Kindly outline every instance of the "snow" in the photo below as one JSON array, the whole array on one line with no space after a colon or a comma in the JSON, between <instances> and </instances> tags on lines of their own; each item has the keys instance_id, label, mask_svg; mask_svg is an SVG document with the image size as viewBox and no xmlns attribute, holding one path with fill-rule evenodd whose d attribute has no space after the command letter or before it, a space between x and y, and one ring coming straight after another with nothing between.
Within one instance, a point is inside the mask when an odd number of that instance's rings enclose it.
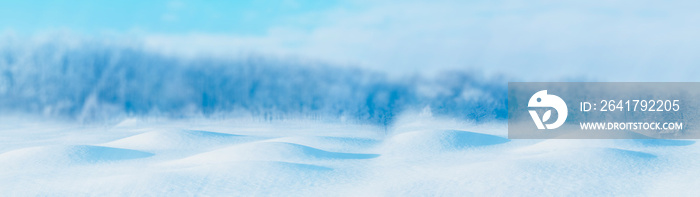
<instances>
[{"instance_id":1,"label":"snow","mask_svg":"<svg viewBox=\"0 0 700 197\"><path fill-rule=\"evenodd\" d=\"M0 134L0 196L64 195L69 196L121 196L125 195L190 196L248 196L252 195L301 196L526 196L574 195L578 196L613 195L631 196L648 195L679 195L694 196L700 194L695 188L700 182L700 146L695 140L613 139L609 140L563 139L529 140L509 140L503 122L466 122L453 119L441 119L417 115L401 117L392 127L306 120L301 119L278 121L239 119L162 119L158 120L128 119L118 124L82 124L68 121L37 118L3 118Z\"/></svg>"},{"instance_id":2,"label":"snow","mask_svg":"<svg viewBox=\"0 0 700 197\"><path fill-rule=\"evenodd\" d=\"M700 147L696 140L618 139L507 139L507 85L508 77L490 77L467 71L451 71L431 76L388 77L385 73L327 65L318 62L256 57L237 59L195 58L184 59L146 51L138 47L80 40L68 45L59 39L43 43L0 45L0 196L453 196L646 196L696 196L700 194L694 187L700 184ZM620 132L609 135L616 138L639 138L644 135L632 132Z\"/></svg>"}]
</instances>

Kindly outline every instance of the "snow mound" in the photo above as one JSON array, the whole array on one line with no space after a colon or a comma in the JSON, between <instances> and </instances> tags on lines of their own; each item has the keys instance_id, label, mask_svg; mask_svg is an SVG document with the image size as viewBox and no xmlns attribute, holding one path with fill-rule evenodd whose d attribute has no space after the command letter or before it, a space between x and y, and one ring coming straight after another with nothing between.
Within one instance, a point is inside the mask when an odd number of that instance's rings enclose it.
<instances>
[{"instance_id":1,"label":"snow mound","mask_svg":"<svg viewBox=\"0 0 700 197\"><path fill-rule=\"evenodd\" d=\"M231 123L224 121L177 121L145 122L141 125L112 128L99 132L103 126L76 128L69 124L57 127L46 124L26 124L42 126L7 127L0 134L0 154L0 196L74 196L78 195L105 196L183 196L396 196L464 196L506 196L514 194L529 196L662 196L670 190L679 196L698 196L698 192L691 187L698 184L700 145L694 140L618 139L505 139L506 130L472 127L410 125L362 130L352 125L339 125L299 127L307 122ZM188 128L199 128L205 130L185 130Z\"/></svg>"},{"instance_id":2,"label":"snow mound","mask_svg":"<svg viewBox=\"0 0 700 197\"><path fill-rule=\"evenodd\" d=\"M675 146L686 146L694 144L696 141L688 140L679 140L657 139L588 139L584 140L576 139L546 139L530 145L517 148L512 151L517 152L549 152L557 150L585 149L594 148L621 148L619 147L632 148L656 147Z\"/></svg>"},{"instance_id":3,"label":"snow mound","mask_svg":"<svg viewBox=\"0 0 700 197\"><path fill-rule=\"evenodd\" d=\"M272 142L285 142L295 144L303 145L313 147L330 151L347 152L348 151L368 149L374 147L382 141L367 138L351 137L339 137L317 136L292 136L290 137L284 137L267 140L267 141Z\"/></svg>"},{"instance_id":4,"label":"snow mound","mask_svg":"<svg viewBox=\"0 0 700 197\"><path fill-rule=\"evenodd\" d=\"M654 154L649 153L640 151L635 151L622 149L614 148L605 148L603 151L613 157L622 158L630 158L651 159L656 158L658 157Z\"/></svg>"},{"instance_id":5,"label":"snow mound","mask_svg":"<svg viewBox=\"0 0 700 197\"><path fill-rule=\"evenodd\" d=\"M493 135L457 130L442 130L438 131L415 131L397 134L386 140L385 147L392 151L408 151L423 150L430 151L453 150L458 150L468 148L482 147L506 143L511 141L505 138Z\"/></svg>"},{"instance_id":6,"label":"snow mound","mask_svg":"<svg viewBox=\"0 0 700 197\"><path fill-rule=\"evenodd\" d=\"M212 168L221 170L225 170L228 173L238 174L248 172L254 172L262 170L265 171L278 173L291 172L325 171L330 171L334 169L332 168L320 165L309 164L289 162L273 161L235 161L237 162L221 163L207 163L204 165L199 165L193 168L190 168L190 170L195 171L201 170L202 171L211 171Z\"/></svg>"},{"instance_id":7,"label":"snow mound","mask_svg":"<svg viewBox=\"0 0 700 197\"><path fill-rule=\"evenodd\" d=\"M270 161L293 162L306 162L312 160L331 160L354 159L369 159L378 157L378 154L367 154L353 153L333 152L327 151L307 146L292 143L280 142L253 142L224 148L191 156L178 161L184 163L212 163L221 162L244 161Z\"/></svg>"},{"instance_id":8,"label":"snow mound","mask_svg":"<svg viewBox=\"0 0 700 197\"><path fill-rule=\"evenodd\" d=\"M638 139L634 141L641 144L645 146L687 146L691 145L695 143L695 141L689 140L681 140L661 139Z\"/></svg>"},{"instance_id":9,"label":"snow mound","mask_svg":"<svg viewBox=\"0 0 700 197\"><path fill-rule=\"evenodd\" d=\"M168 130L164 131L153 131L140 134L103 144L107 146L152 151L171 150L175 149L180 150L186 150L190 151L202 149L209 149L222 146L255 140L259 138L238 135L206 131L192 130Z\"/></svg>"},{"instance_id":10,"label":"snow mound","mask_svg":"<svg viewBox=\"0 0 700 197\"><path fill-rule=\"evenodd\" d=\"M612 140L605 139L589 140L565 139L546 139L527 146L520 147L514 150L514 152L545 152L554 150L571 149L583 148L598 147L608 147L615 146L615 144L620 143Z\"/></svg>"},{"instance_id":11,"label":"snow mound","mask_svg":"<svg viewBox=\"0 0 700 197\"><path fill-rule=\"evenodd\" d=\"M112 162L149 157L155 155L151 153L134 150L100 146L82 145L70 145L66 146L52 146L34 147L15 150L0 154L0 165L7 166L23 167L40 166L50 166L59 167L63 165L80 164L86 164L106 162Z\"/></svg>"},{"instance_id":12,"label":"snow mound","mask_svg":"<svg viewBox=\"0 0 700 197\"><path fill-rule=\"evenodd\" d=\"M619 162L628 164L630 159L633 160L644 160L653 159L657 158L657 155L647 152L639 151L617 148L609 148L589 147L587 148L559 149L555 149L540 156L547 156L553 158L559 158L564 160L561 161L572 161L570 160L584 161L587 163L594 163L598 164L603 161L608 162ZM562 159L567 157L568 159Z\"/></svg>"}]
</instances>

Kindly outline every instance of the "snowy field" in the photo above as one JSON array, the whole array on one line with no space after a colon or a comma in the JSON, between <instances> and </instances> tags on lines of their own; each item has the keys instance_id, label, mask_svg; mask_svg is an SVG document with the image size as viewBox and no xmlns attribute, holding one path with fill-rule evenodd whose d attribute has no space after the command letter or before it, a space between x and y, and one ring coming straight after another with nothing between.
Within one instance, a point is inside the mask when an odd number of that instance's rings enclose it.
<instances>
[{"instance_id":1,"label":"snowy field","mask_svg":"<svg viewBox=\"0 0 700 197\"><path fill-rule=\"evenodd\" d=\"M0 1L0 196L421 196L700 196L700 144L695 140L636 139L642 135L621 130L628 139L508 139L508 129L509 100L529 101L509 91L509 82L697 82L700 71L700 25L700 1L498 1L411 0L407 1L316 1L310 0L254 1L133 0L115 1L81 1L53 0L44 2L28 1ZM683 111L662 118L681 116L683 121L697 121L697 113L680 98L690 98L695 92L679 96ZM581 118L598 117L611 121L609 114L578 115L562 112L562 117ZM544 108L540 106L545 122L553 113ZM581 101L592 102L585 94Z\"/></svg>"},{"instance_id":2,"label":"snowy field","mask_svg":"<svg viewBox=\"0 0 700 197\"><path fill-rule=\"evenodd\" d=\"M427 115L403 116L390 128L366 125L297 120L273 121L259 121L247 119L229 120L145 120L129 119L117 124L99 125L70 124L66 122L12 117L2 119L0 142L0 196L130 196L190 196L194 195L237 196L261 195L284 196L456 196L580 196L698 195L697 187L700 183L700 145L694 140L581 140L559 139L535 140L510 140L505 138L507 130L504 123L470 123L451 120L438 120Z\"/></svg>"}]
</instances>

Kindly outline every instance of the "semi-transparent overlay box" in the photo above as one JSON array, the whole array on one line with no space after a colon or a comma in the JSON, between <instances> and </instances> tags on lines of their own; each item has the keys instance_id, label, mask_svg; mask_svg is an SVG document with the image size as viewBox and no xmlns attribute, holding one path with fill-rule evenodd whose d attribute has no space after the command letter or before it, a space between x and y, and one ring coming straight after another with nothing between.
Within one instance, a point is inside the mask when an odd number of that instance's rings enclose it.
<instances>
[{"instance_id":1,"label":"semi-transparent overlay box","mask_svg":"<svg viewBox=\"0 0 700 197\"><path fill-rule=\"evenodd\" d=\"M700 121L698 113L700 106L700 83L686 82L531 82L509 82L508 87L508 137L512 139L547 139L552 138L575 139L700 139Z\"/></svg>"}]
</instances>

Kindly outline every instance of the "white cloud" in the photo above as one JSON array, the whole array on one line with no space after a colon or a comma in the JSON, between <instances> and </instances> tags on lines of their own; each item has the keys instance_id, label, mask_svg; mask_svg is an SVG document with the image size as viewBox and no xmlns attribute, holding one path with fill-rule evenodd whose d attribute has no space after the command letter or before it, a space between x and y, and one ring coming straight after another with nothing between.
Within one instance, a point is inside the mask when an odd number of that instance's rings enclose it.
<instances>
[{"instance_id":1,"label":"white cloud","mask_svg":"<svg viewBox=\"0 0 700 197\"><path fill-rule=\"evenodd\" d=\"M570 2L546 1L501 1L497 2L433 1L402 1L398 2L361 2L318 13L310 13L288 20L289 24L281 24L270 28L267 34L262 36L249 36L200 34L178 35L146 35L147 46L172 52L192 54L203 53L227 56L254 53L297 56L323 60L344 65L349 64L393 73L432 72L450 69L482 70L488 73L504 73L527 80L541 80L580 76L604 80L669 81L694 79L700 59L695 53L700 49L700 33L698 3L687 2L591 1Z\"/></svg>"}]
</instances>

